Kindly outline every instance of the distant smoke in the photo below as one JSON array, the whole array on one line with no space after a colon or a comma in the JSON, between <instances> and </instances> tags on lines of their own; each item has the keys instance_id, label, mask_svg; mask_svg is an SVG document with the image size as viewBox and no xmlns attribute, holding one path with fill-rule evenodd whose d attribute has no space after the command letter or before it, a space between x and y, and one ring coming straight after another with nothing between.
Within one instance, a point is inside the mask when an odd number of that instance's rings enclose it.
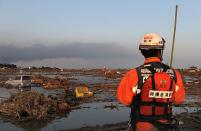
<instances>
[{"instance_id":1,"label":"distant smoke","mask_svg":"<svg viewBox=\"0 0 201 131\"><path fill-rule=\"evenodd\" d=\"M0 45L0 62L8 63L12 62L23 61L40 60L52 58L89 58L96 59L101 58L101 59L105 58L109 59L116 58L128 58L136 56L134 55L136 54L132 52L133 49L128 50L123 46L112 44L105 44L107 43L101 44L96 44L92 43L88 44L78 43L73 43L69 44L62 44L53 46L49 46L41 44L36 44L29 47L20 47L12 45Z\"/></svg>"}]
</instances>

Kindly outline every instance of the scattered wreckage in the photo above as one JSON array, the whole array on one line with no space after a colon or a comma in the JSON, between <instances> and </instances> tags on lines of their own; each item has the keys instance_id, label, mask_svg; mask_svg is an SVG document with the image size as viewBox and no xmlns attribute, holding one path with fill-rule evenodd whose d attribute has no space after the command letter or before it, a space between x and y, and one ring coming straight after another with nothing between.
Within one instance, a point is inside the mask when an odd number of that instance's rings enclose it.
<instances>
[{"instance_id":1,"label":"scattered wreckage","mask_svg":"<svg viewBox=\"0 0 201 131\"><path fill-rule=\"evenodd\" d=\"M29 91L25 92L21 92L11 96L10 98L0 103L0 114L4 116L8 116L15 119L35 119L39 120L43 119L47 119L53 115L62 111L65 111L70 110L70 105L67 103L63 101L60 101L54 100L45 96L45 95L36 92Z\"/></svg>"},{"instance_id":2,"label":"scattered wreckage","mask_svg":"<svg viewBox=\"0 0 201 131\"><path fill-rule=\"evenodd\" d=\"M14 78L15 79L10 79L5 82L5 87L12 87L17 88L21 90L25 89L26 88L31 88L31 76L23 75L21 75Z\"/></svg>"},{"instance_id":3,"label":"scattered wreckage","mask_svg":"<svg viewBox=\"0 0 201 131\"><path fill-rule=\"evenodd\" d=\"M89 88L86 86L79 86L75 88L75 92L76 98L80 98L89 97L93 96L93 92L89 91Z\"/></svg>"}]
</instances>

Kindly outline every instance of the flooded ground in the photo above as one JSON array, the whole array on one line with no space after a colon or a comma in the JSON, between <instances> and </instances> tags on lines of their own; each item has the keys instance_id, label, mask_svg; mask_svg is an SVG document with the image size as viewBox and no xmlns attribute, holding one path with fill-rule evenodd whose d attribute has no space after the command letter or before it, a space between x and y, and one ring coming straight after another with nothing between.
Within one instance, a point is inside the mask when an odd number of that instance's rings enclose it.
<instances>
[{"instance_id":1,"label":"flooded ground","mask_svg":"<svg viewBox=\"0 0 201 131\"><path fill-rule=\"evenodd\" d=\"M8 129L7 127L8 125L10 129L17 131L30 130L38 130L45 131L69 129L79 128L87 126L91 126L109 124L116 123L124 121L127 121L129 117L128 118L129 112L129 108L125 107L123 107L117 103L113 103L118 105L119 107L118 109L114 109L104 108L105 105L109 105L112 103L108 102L95 102L93 103L82 104L80 109L74 110L68 113L67 113L63 116L61 116L50 122L44 125L44 127L41 127L41 123L35 123L34 121L30 121L28 122L33 122L36 124L32 125L32 129L25 129L29 127L25 126L24 127L24 122L20 123L20 122L15 123L14 121L8 121L0 120L0 125L1 129Z\"/></svg>"},{"instance_id":2,"label":"flooded ground","mask_svg":"<svg viewBox=\"0 0 201 131\"><path fill-rule=\"evenodd\" d=\"M113 79L109 79L99 74L93 75L94 72L85 74L86 73L77 73L73 72L70 76L68 71L68 76L66 72L66 74L54 75L56 74L43 74L52 78L59 76L60 77L71 78L71 82L68 88L71 91L75 85L84 84L88 85L90 89L94 92L94 96L86 101L81 101L79 104L79 108L75 108L68 112L62 113L53 119L37 121L35 120L29 120L25 121L15 120L3 117L0 118L0 129L4 130L27 131L25 130L33 131L37 131L39 130L44 131L67 130L80 130L84 129L89 130L97 130L95 129L104 130L118 130L120 129L125 130L127 127L127 123L129 119L129 115L130 109L118 103L116 99L116 89L119 83L120 77ZM182 124L180 129L187 130L197 130L201 129L201 94L201 89L200 84L196 84L193 82L200 80L199 77L190 75L185 75L184 79L185 79L187 90L187 94L185 102L182 106L173 108L173 114L178 117ZM54 98L65 99L63 98L68 97L68 93L66 96L66 89L61 88L57 89L45 89L40 86L36 85L32 85L30 90L45 94L46 96L50 96ZM0 101L5 100L18 91L17 89L8 89L1 87L0 90ZM195 92L191 90L197 90Z\"/></svg>"},{"instance_id":3,"label":"flooded ground","mask_svg":"<svg viewBox=\"0 0 201 131\"><path fill-rule=\"evenodd\" d=\"M81 106L81 109L75 110L69 113L67 117L66 117L53 121L44 128L41 130L48 131L54 128L58 130L66 129L81 128L79 127L90 126L100 125L116 123L129 120L128 119L129 111L129 109L125 107L119 107L118 109L114 109L104 108L105 105L109 105L112 103L106 102L95 102L93 103L82 104ZM116 106L121 106L116 103L113 103L118 105Z\"/></svg>"}]
</instances>

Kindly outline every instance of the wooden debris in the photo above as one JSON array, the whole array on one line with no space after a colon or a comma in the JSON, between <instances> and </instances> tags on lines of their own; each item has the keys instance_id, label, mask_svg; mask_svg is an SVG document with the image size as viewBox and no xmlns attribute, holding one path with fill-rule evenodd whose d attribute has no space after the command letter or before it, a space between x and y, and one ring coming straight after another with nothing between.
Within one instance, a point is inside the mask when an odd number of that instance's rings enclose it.
<instances>
[{"instance_id":1,"label":"wooden debris","mask_svg":"<svg viewBox=\"0 0 201 131\"><path fill-rule=\"evenodd\" d=\"M66 103L62 102L61 101L59 105L58 102L47 97L42 94L35 92L20 92L22 93L18 93L12 96L7 100L3 101L0 106L0 114L14 118L23 119L45 119L51 116L51 114L53 114L57 113L61 110L66 110L70 108L70 106ZM64 107L60 106L63 105L64 105Z\"/></svg>"}]
</instances>

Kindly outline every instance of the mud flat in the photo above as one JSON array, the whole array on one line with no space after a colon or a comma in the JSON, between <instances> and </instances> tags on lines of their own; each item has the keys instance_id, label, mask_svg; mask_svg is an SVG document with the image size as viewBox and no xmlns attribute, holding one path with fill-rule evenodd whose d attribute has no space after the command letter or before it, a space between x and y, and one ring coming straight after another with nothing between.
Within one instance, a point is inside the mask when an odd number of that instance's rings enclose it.
<instances>
[{"instance_id":1,"label":"mud flat","mask_svg":"<svg viewBox=\"0 0 201 131\"><path fill-rule=\"evenodd\" d=\"M201 113L199 112L195 112L197 113L182 113L178 115L175 116L175 118L179 121L180 125L178 126L178 130L191 131L200 131L201 129ZM100 125L92 126L87 126L80 128L74 129L70 129L70 131L103 131L101 130L108 131L127 131L128 129L128 121L125 121L123 122L111 124ZM172 130L175 131L175 129L168 129L168 131ZM64 131L68 131L66 130L61 130Z\"/></svg>"},{"instance_id":2,"label":"mud flat","mask_svg":"<svg viewBox=\"0 0 201 131\"><path fill-rule=\"evenodd\" d=\"M127 131L128 129L128 121L125 122L124 122L113 124L107 124L102 126L96 125L98 126L89 127L85 127L77 129L65 130L59 130L62 131ZM180 126L178 130L187 131L199 131L201 130L201 126L197 126L196 124L196 127L188 126ZM175 129L168 129L168 131L175 131ZM187 120L187 122L189 122L192 120Z\"/></svg>"}]
</instances>

